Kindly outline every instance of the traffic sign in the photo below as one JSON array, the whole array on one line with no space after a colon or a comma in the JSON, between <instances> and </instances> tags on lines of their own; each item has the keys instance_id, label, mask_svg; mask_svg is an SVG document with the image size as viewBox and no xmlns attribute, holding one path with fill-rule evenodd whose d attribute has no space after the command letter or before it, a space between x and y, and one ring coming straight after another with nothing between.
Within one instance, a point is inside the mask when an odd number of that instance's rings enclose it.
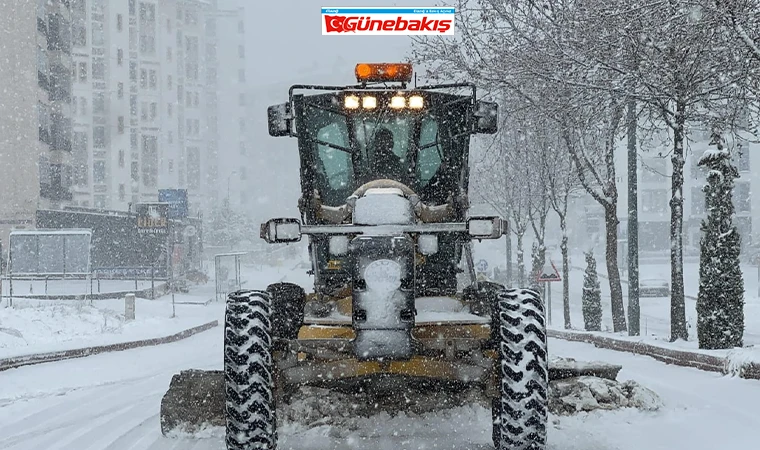
<instances>
[{"instance_id":1,"label":"traffic sign","mask_svg":"<svg viewBox=\"0 0 760 450\"><path fill-rule=\"evenodd\" d=\"M481 273L485 273L486 272L488 268L488 264L486 260L482 259L481 258L476 265L476 270Z\"/></svg>"},{"instance_id":2,"label":"traffic sign","mask_svg":"<svg viewBox=\"0 0 760 450\"><path fill-rule=\"evenodd\" d=\"M561 281L561 277L556 267L552 261L550 261L546 264L545 264L540 274L538 275L537 280L539 282L550 282Z\"/></svg>"}]
</instances>

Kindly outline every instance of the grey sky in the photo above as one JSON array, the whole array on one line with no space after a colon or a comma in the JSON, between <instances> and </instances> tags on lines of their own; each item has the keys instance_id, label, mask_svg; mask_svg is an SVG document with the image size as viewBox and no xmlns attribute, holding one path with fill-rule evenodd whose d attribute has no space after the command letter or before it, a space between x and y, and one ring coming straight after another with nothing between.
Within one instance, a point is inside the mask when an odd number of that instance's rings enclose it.
<instances>
[{"instance_id":1,"label":"grey sky","mask_svg":"<svg viewBox=\"0 0 760 450\"><path fill-rule=\"evenodd\" d=\"M246 22L249 93L254 116L249 118L255 134L255 141L251 146L258 156L258 166L251 171L261 180L262 191L251 193L258 216L297 215L296 202L300 194L298 182L298 153L296 140L292 138L272 138L267 135L266 106L286 101L289 86L296 83L317 84L355 84L354 67L358 62L390 62L403 61L410 49L410 38L406 36L321 36L321 8L345 6L436 6L444 3L432 0L397 1L369 0L332 1L288 0L263 1L240 0L246 7Z\"/></svg>"}]
</instances>

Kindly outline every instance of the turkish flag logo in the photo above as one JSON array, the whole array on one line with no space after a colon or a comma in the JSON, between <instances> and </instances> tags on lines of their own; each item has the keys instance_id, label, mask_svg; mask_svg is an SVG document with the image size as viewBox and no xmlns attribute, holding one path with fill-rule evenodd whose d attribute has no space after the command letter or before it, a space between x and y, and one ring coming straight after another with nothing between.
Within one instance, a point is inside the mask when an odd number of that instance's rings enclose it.
<instances>
[{"instance_id":1,"label":"turkish flag logo","mask_svg":"<svg viewBox=\"0 0 760 450\"><path fill-rule=\"evenodd\" d=\"M325 15L324 17L326 29L327 32L335 32L339 33L344 32L344 23L347 16L337 16Z\"/></svg>"}]
</instances>

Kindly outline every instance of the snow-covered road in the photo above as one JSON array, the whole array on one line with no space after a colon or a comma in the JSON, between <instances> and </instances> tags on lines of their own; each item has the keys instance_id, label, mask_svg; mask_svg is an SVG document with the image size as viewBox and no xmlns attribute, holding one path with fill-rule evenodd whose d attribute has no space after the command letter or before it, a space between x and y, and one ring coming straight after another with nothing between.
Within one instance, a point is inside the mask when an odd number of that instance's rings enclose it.
<instances>
[{"instance_id":1,"label":"snow-covered road","mask_svg":"<svg viewBox=\"0 0 760 450\"><path fill-rule=\"evenodd\" d=\"M18 369L0 373L0 448L10 450L164 450L176 449L221 450L225 447L218 436L200 440L168 439L160 435L158 414L160 402L173 374L185 368L221 368L221 327L184 341L159 347L140 349ZM549 349L554 355L607 361L624 365L621 379L633 379L659 393L666 405L660 412L649 413L627 410L558 418L550 431L550 449L557 450L636 450L645 449L712 450L718 448L756 448L760 417L757 413L760 402L760 382L728 378L696 370L664 365L652 359L597 349L589 345L552 340ZM325 425L310 428L293 424L283 431L282 449L351 449L355 448L396 449L490 449L490 412L478 405L412 418L377 417L357 422L349 429L338 429Z\"/></svg>"}]
</instances>

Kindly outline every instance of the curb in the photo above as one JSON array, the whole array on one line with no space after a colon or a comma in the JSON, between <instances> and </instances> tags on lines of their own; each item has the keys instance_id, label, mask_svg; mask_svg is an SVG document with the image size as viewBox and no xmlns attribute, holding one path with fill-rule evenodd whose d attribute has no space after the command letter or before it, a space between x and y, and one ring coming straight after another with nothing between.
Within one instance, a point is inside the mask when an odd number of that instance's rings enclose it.
<instances>
[{"instance_id":1,"label":"curb","mask_svg":"<svg viewBox=\"0 0 760 450\"><path fill-rule=\"evenodd\" d=\"M621 340L603 336L594 335L589 333L554 330L547 330L547 336L554 338L592 344L596 347L616 351L648 356L665 363L685 367L695 368L705 371L720 373L725 375L729 374L727 358L687 351L669 349L641 342ZM735 375L745 379L760 380L760 364L750 363L742 367Z\"/></svg>"},{"instance_id":2,"label":"curb","mask_svg":"<svg viewBox=\"0 0 760 450\"><path fill-rule=\"evenodd\" d=\"M0 372L11 369L29 365L33 365L91 356L96 354L128 350L142 347L155 346L174 342L188 338L194 335L218 326L218 321L216 320L168 336L107 345L88 347L77 349L12 357L0 359Z\"/></svg>"}]
</instances>

